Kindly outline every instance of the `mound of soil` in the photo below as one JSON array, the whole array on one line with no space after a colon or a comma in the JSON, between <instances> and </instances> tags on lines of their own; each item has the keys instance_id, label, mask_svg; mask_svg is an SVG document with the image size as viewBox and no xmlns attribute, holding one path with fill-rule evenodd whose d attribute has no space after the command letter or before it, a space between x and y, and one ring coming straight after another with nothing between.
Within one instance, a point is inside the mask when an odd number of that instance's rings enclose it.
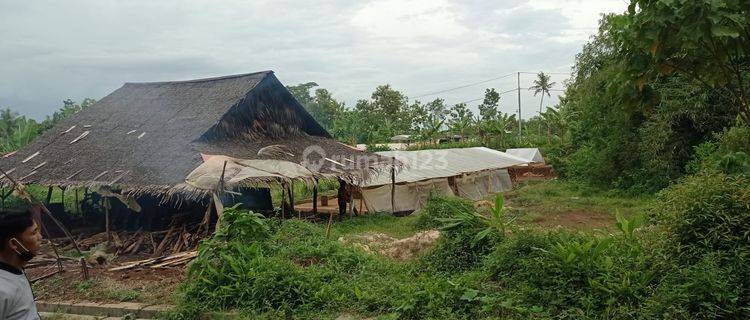
<instances>
[{"instance_id":1,"label":"mound of soil","mask_svg":"<svg viewBox=\"0 0 750 320\"><path fill-rule=\"evenodd\" d=\"M407 260L430 248L436 243L440 236L440 232L436 230L428 230L417 233L410 237L402 239L397 239L382 233L369 232L360 234L342 236L337 240L341 243L358 247L369 253L376 253L397 260Z\"/></svg>"}]
</instances>

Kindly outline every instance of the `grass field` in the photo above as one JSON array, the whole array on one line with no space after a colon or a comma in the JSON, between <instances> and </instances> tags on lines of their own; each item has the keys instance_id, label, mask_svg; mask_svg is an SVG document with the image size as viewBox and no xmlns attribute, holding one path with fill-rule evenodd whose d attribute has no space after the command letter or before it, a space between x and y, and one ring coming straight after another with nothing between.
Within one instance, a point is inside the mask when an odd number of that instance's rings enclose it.
<instances>
[{"instance_id":1,"label":"grass field","mask_svg":"<svg viewBox=\"0 0 750 320\"><path fill-rule=\"evenodd\" d=\"M652 201L652 197L630 197L612 192L605 192L589 188L570 182L555 180L548 180L544 181L529 181L504 194L506 201L506 208L512 216L516 217L519 224L546 228L558 226L576 230L608 229L613 226L617 214L630 218L642 218Z\"/></svg>"}]
</instances>

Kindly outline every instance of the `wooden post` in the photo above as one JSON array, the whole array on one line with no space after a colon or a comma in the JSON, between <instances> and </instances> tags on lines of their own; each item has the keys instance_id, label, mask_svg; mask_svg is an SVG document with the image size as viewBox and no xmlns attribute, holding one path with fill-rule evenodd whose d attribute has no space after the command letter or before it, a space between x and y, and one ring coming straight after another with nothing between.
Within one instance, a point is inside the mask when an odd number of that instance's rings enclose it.
<instances>
[{"instance_id":1,"label":"wooden post","mask_svg":"<svg viewBox=\"0 0 750 320\"><path fill-rule=\"evenodd\" d=\"M391 174L391 213L394 214L395 212L395 157L392 157Z\"/></svg>"},{"instance_id":2,"label":"wooden post","mask_svg":"<svg viewBox=\"0 0 750 320\"><path fill-rule=\"evenodd\" d=\"M364 199L361 188L360 191L360 195L359 210L358 214L360 215L364 215L363 212L363 207Z\"/></svg>"},{"instance_id":3,"label":"wooden post","mask_svg":"<svg viewBox=\"0 0 750 320\"><path fill-rule=\"evenodd\" d=\"M79 190L77 187L75 190L75 211L76 215L78 215L80 214L79 203Z\"/></svg>"},{"instance_id":4,"label":"wooden post","mask_svg":"<svg viewBox=\"0 0 750 320\"><path fill-rule=\"evenodd\" d=\"M51 185L49 188L48 186L48 191L46 197L46 203L44 204L48 205L50 204L53 190L53 188Z\"/></svg>"},{"instance_id":5,"label":"wooden post","mask_svg":"<svg viewBox=\"0 0 750 320\"><path fill-rule=\"evenodd\" d=\"M294 193L294 189L293 191L294 185L293 186L293 181L292 179L288 185L289 187L289 192L288 190L289 195L289 199L291 214L293 216L295 212ZM301 219L301 212L298 213L298 218Z\"/></svg>"},{"instance_id":6,"label":"wooden post","mask_svg":"<svg viewBox=\"0 0 750 320\"><path fill-rule=\"evenodd\" d=\"M314 178L313 183L313 213L316 217L318 212L317 206L318 196L318 182L317 178Z\"/></svg>"},{"instance_id":7,"label":"wooden post","mask_svg":"<svg viewBox=\"0 0 750 320\"><path fill-rule=\"evenodd\" d=\"M281 211L282 219L286 218L285 217L286 209L286 204L285 206L286 200L286 184L287 183L283 182L281 184L281 192L282 190L281 197Z\"/></svg>"},{"instance_id":8,"label":"wooden post","mask_svg":"<svg viewBox=\"0 0 750 320\"><path fill-rule=\"evenodd\" d=\"M212 195L213 203L216 211L217 217L217 221L215 226L215 230L218 230L223 216L224 208L222 200L216 192L213 192Z\"/></svg>"},{"instance_id":9,"label":"wooden post","mask_svg":"<svg viewBox=\"0 0 750 320\"><path fill-rule=\"evenodd\" d=\"M88 268L85 260L84 257L80 257L79 261L82 269L82 274L83 280L88 280L89 278Z\"/></svg>"},{"instance_id":10,"label":"wooden post","mask_svg":"<svg viewBox=\"0 0 750 320\"><path fill-rule=\"evenodd\" d=\"M61 186L60 188L61 190L61 201L63 209L63 212L65 212L65 190L66 188Z\"/></svg>"},{"instance_id":11,"label":"wooden post","mask_svg":"<svg viewBox=\"0 0 750 320\"><path fill-rule=\"evenodd\" d=\"M212 196L209 201L207 208L201 223L199 226L197 233L198 234L204 233L204 235L208 235L209 233L212 208L214 206L213 201L213 196Z\"/></svg>"},{"instance_id":12,"label":"wooden post","mask_svg":"<svg viewBox=\"0 0 750 320\"><path fill-rule=\"evenodd\" d=\"M330 234L330 231L333 219L333 211L329 211L329 217L326 229L326 238L328 238Z\"/></svg>"},{"instance_id":13,"label":"wooden post","mask_svg":"<svg viewBox=\"0 0 750 320\"><path fill-rule=\"evenodd\" d=\"M105 228L107 236L107 244L111 243L112 238L111 233L111 228L110 205L109 198L104 197L102 201L104 210L105 210Z\"/></svg>"},{"instance_id":14,"label":"wooden post","mask_svg":"<svg viewBox=\"0 0 750 320\"><path fill-rule=\"evenodd\" d=\"M353 191L351 189L351 184L348 185L348 186L350 190L349 192L350 196L349 203L349 217L351 218L353 217L354 205L353 203L354 197Z\"/></svg>"}]
</instances>

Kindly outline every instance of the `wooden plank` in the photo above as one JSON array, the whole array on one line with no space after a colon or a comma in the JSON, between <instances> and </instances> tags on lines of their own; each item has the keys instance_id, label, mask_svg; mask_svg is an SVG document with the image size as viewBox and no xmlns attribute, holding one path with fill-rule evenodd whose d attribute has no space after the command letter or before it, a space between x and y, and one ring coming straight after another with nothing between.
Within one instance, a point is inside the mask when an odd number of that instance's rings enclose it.
<instances>
[{"instance_id":1,"label":"wooden plank","mask_svg":"<svg viewBox=\"0 0 750 320\"><path fill-rule=\"evenodd\" d=\"M160 255L163 253L165 245L169 240L170 239L175 228L175 225L172 225L163 239L158 246L154 253L154 255Z\"/></svg>"}]
</instances>

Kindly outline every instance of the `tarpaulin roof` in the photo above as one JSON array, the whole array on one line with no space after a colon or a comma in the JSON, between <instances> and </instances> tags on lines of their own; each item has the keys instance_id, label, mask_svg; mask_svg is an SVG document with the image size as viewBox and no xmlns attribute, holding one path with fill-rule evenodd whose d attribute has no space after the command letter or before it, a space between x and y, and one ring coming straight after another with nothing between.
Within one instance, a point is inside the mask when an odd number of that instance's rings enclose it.
<instances>
[{"instance_id":1,"label":"tarpaulin roof","mask_svg":"<svg viewBox=\"0 0 750 320\"><path fill-rule=\"evenodd\" d=\"M226 188L231 189L238 186L242 186L263 181L267 182L293 179L310 180L314 178L314 174L309 170L302 166L293 162L280 160L238 159L220 155L207 157L204 163L190 173L185 180L186 184L195 188L203 190L216 190L223 173L223 180Z\"/></svg>"},{"instance_id":2,"label":"tarpaulin roof","mask_svg":"<svg viewBox=\"0 0 750 320\"><path fill-rule=\"evenodd\" d=\"M506 149L506 153L519 157L526 160L531 163L546 163L539 149L537 148L512 148L510 149Z\"/></svg>"},{"instance_id":3,"label":"tarpaulin roof","mask_svg":"<svg viewBox=\"0 0 750 320\"><path fill-rule=\"evenodd\" d=\"M529 161L503 152L483 147L441 149L410 151L391 151L377 152L377 154L386 157L394 157L403 163L402 169L396 173L395 182L400 183L414 182L431 179L456 176L468 173L494 169L499 169L528 163ZM386 185L391 183L390 172L383 171L361 186L366 187Z\"/></svg>"}]
</instances>

